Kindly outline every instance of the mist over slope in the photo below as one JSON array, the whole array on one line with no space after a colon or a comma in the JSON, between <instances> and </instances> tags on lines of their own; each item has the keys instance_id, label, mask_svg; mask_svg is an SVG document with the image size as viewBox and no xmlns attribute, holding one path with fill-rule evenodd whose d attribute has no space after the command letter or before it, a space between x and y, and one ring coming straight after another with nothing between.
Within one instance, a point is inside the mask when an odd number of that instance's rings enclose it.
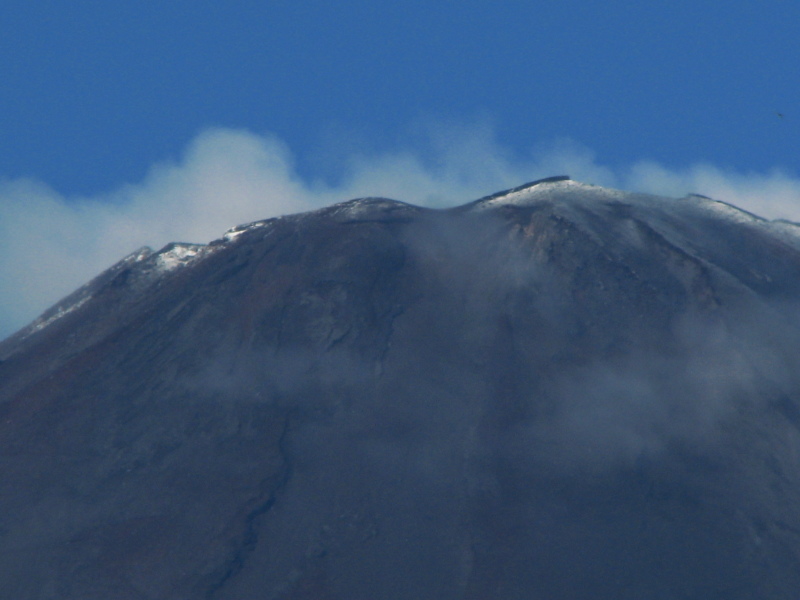
<instances>
[{"instance_id":1,"label":"mist over slope","mask_svg":"<svg viewBox=\"0 0 800 600\"><path fill-rule=\"evenodd\" d=\"M172 244L159 251L143 248L115 265L0 345L0 580L13 598L101 599L648 598L795 598L800 579L800 227L764 219L701 195L672 199L594 187L556 176L447 210L426 209L384 198L367 198L235 228L210 245Z\"/></svg>"}]
</instances>

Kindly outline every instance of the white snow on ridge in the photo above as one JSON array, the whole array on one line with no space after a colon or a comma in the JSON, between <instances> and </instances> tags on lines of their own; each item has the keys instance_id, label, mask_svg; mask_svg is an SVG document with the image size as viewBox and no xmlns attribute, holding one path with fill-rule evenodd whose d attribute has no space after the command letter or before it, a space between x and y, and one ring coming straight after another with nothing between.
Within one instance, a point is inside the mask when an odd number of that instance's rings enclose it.
<instances>
[{"instance_id":1,"label":"white snow on ridge","mask_svg":"<svg viewBox=\"0 0 800 600\"><path fill-rule=\"evenodd\" d=\"M247 230L245 229L236 230L232 229L225 233L222 239L226 242L230 242L238 238L242 234Z\"/></svg>"},{"instance_id":2,"label":"white snow on ridge","mask_svg":"<svg viewBox=\"0 0 800 600\"><path fill-rule=\"evenodd\" d=\"M749 212L722 201L694 195L685 199L695 200L698 206L702 207L703 209L727 220L745 224L751 224L759 222L766 222L765 220Z\"/></svg>"},{"instance_id":3,"label":"white snow on ridge","mask_svg":"<svg viewBox=\"0 0 800 600\"><path fill-rule=\"evenodd\" d=\"M796 248L800 248L800 224L782 220L772 220L763 218L746 210L742 209L723 201L712 199L704 196L692 195L678 201L685 205L690 204L694 209L721 220L765 231L782 242Z\"/></svg>"},{"instance_id":4,"label":"white snow on ridge","mask_svg":"<svg viewBox=\"0 0 800 600\"><path fill-rule=\"evenodd\" d=\"M795 223L782 220L775 220L771 221L768 221L766 225L771 233L785 243L794 247L800 250L800 224Z\"/></svg>"},{"instance_id":5,"label":"white snow on ridge","mask_svg":"<svg viewBox=\"0 0 800 600\"><path fill-rule=\"evenodd\" d=\"M140 262L145 259L152 255L152 249L146 246L141 248L137 251L122 259L126 262Z\"/></svg>"},{"instance_id":6,"label":"white snow on ridge","mask_svg":"<svg viewBox=\"0 0 800 600\"><path fill-rule=\"evenodd\" d=\"M32 323L29 330L26 334L25 337L43 329L64 316L78 309L91 299L92 295L87 295L77 302L73 304L64 307L60 306L56 308L56 312L50 316L46 318L41 317Z\"/></svg>"},{"instance_id":7,"label":"white snow on ridge","mask_svg":"<svg viewBox=\"0 0 800 600\"><path fill-rule=\"evenodd\" d=\"M424 210L419 207L400 201L379 197L365 197L351 200L337 204L331 207L330 216L340 221L356 221L392 219L397 216L410 213L414 213Z\"/></svg>"},{"instance_id":8,"label":"white snow on ridge","mask_svg":"<svg viewBox=\"0 0 800 600\"><path fill-rule=\"evenodd\" d=\"M226 231L222 238L222 242L231 242L235 240L244 233L259 228L263 227L269 222L265 220L266 221L258 221L243 225L232 227Z\"/></svg>"},{"instance_id":9,"label":"white snow on ridge","mask_svg":"<svg viewBox=\"0 0 800 600\"><path fill-rule=\"evenodd\" d=\"M169 248L156 255L156 267L159 272L169 271L188 264L194 259L205 254L206 246L190 244L172 244Z\"/></svg>"},{"instance_id":10,"label":"white snow on ridge","mask_svg":"<svg viewBox=\"0 0 800 600\"><path fill-rule=\"evenodd\" d=\"M613 203L621 203L629 206L654 227L667 239L678 246L690 247L697 241L689 234L697 217L711 218L734 225L760 230L789 246L800 249L800 224L777 220L768 220L728 203L697 194L692 194L682 198L673 198L601 187L559 177L547 179L478 200L470 206L470 210L484 210L508 206L532 206L542 202L554 203L554 210L576 224L601 243L608 238L609 232L606 225L609 221L602 217ZM637 228L629 226L622 226L614 230L614 234L635 247L642 243ZM677 223L685 223L690 229L674 228Z\"/></svg>"},{"instance_id":11,"label":"white snow on ridge","mask_svg":"<svg viewBox=\"0 0 800 600\"><path fill-rule=\"evenodd\" d=\"M527 206L535 204L541 201L550 200L581 199L589 197L592 201L601 200L607 201L620 200L626 197L628 193L620 190L612 189L586 184L568 179L550 181L546 180L535 183L528 187L512 190L502 195L489 197L476 203L474 209L485 209L506 205Z\"/></svg>"},{"instance_id":12,"label":"white snow on ridge","mask_svg":"<svg viewBox=\"0 0 800 600\"><path fill-rule=\"evenodd\" d=\"M792 240L796 244L800 245L800 224L784 220L776 220L770 222L770 227L777 233Z\"/></svg>"}]
</instances>

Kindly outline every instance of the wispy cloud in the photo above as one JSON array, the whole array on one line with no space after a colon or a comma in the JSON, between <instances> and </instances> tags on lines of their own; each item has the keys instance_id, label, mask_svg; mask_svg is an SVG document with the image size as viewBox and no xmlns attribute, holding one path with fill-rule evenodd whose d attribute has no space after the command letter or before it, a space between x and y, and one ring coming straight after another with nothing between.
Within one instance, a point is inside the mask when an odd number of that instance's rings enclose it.
<instances>
[{"instance_id":1,"label":"wispy cloud","mask_svg":"<svg viewBox=\"0 0 800 600\"><path fill-rule=\"evenodd\" d=\"M651 162L641 162L619 170L604 166L589 149L567 140L536 147L524 156L513 154L496 139L491 126L429 126L419 145L395 151L366 154L352 152L341 161L343 173L335 185L299 177L290 150L277 137L230 129L212 129L197 135L178 162L155 164L143 181L98 197L66 197L39 181L22 179L0 181L0 337L10 334L59 299L126 254L145 244L157 248L171 241L207 242L219 236L230 226L282 214L308 210L354 197L380 195L428 206L454 205L538 178L564 173L588 183L677 197L693 192L724 200L766 217L800 220L800 180L784 172L740 173L704 164L676 170Z\"/></svg>"}]
</instances>

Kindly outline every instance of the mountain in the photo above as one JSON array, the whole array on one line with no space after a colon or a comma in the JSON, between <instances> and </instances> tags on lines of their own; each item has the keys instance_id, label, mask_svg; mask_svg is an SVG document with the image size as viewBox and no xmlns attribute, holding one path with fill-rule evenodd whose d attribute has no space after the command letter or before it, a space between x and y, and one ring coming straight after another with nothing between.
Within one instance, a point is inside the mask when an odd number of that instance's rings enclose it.
<instances>
[{"instance_id":1,"label":"mountain","mask_svg":"<svg viewBox=\"0 0 800 600\"><path fill-rule=\"evenodd\" d=\"M796 599L800 573L800 225L764 219L703 195L673 199L606 189L555 176L444 211L381 198L366 198L235 228L208 245L172 244L157 252L143 247L79 289L0 345L0 579L5 598L98 600L653 599Z\"/></svg>"}]
</instances>

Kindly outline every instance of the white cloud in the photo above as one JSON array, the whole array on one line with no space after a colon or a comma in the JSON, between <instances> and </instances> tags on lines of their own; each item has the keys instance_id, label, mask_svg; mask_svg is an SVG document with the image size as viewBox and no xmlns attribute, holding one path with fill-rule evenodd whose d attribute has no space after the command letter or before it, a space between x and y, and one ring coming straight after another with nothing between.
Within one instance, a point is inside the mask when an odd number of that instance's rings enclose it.
<instances>
[{"instance_id":1,"label":"white cloud","mask_svg":"<svg viewBox=\"0 0 800 600\"><path fill-rule=\"evenodd\" d=\"M671 170L652 162L642 162L633 166L621 180L623 188L644 192L677 197L692 193L698 193L730 203L764 217L774 219L779 218L800 221L800 180L776 169L768 173L740 173L730 170L725 170L706 164L696 165L683 170Z\"/></svg>"},{"instance_id":2,"label":"white cloud","mask_svg":"<svg viewBox=\"0 0 800 600\"><path fill-rule=\"evenodd\" d=\"M128 253L143 245L159 247L171 241L208 241L219 236L230 226L272 215L310 209L313 196L294 175L288 150L276 139L230 130L211 130L200 135L191 144L179 164L161 164L154 166L142 184L124 187L108 195L92 198L65 198L43 184L28 179L0 182L0 335L7 334L31 320L47 307Z\"/></svg>"},{"instance_id":3,"label":"white cloud","mask_svg":"<svg viewBox=\"0 0 800 600\"><path fill-rule=\"evenodd\" d=\"M145 244L158 248L171 241L206 242L220 236L230 226L281 214L308 210L353 197L379 195L425 205L440 206L457 204L535 179L563 173L588 183L673 196L695 192L722 199L767 217L782 217L800 221L800 181L784 173L738 173L703 164L677 171L651 162L640 162L621 172L601 165L589 149L567 140L540 147L523 157L514 155L497 141L490 125L472 127L430 126L419 148L371 155L354 154L344 160L346 175L334 186L298 177L288 148L277 138L238 130L214 129L200 134L189 146L180 161L155 165L141 184L125 186L104 196L85 198L64 197L41 182L29 180L0 180L0 338L34 318L44 309L128 253Z\"/></svg>"}]
</instances>

